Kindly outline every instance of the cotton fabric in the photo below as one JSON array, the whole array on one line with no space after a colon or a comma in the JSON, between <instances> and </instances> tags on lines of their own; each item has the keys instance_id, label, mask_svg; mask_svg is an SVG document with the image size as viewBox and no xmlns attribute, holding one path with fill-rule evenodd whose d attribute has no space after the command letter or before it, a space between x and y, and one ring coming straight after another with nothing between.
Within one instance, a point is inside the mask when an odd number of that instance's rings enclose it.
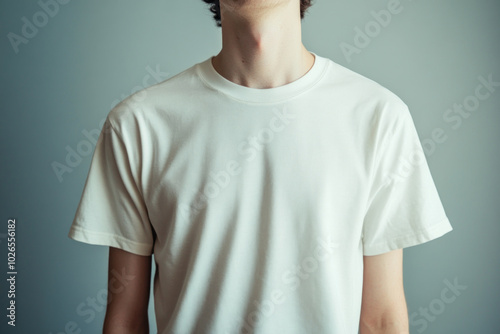
<instances>
[{"instance_id":1,"label":"cotton fabric","mask_svg":"<svg viewBox=\"0 0 500 334\"><path fill-rule=\"evenodd\" d=\"M173 77L129 96L109 111L97 143L83 191L69 234L70 238L85 243L115 247L140 255L153 255L156 266L154 281L154 302L158 333L257 333L261 334L358 333L363 281L363 256L371 256L424 243L444 235L452 230L434 183L408 107L399 97L379 84L313 52L315 63L303 77L283 86L266 89L248 88L227 80L214 69L210 57Z\"/></svg>"}]
</instances>

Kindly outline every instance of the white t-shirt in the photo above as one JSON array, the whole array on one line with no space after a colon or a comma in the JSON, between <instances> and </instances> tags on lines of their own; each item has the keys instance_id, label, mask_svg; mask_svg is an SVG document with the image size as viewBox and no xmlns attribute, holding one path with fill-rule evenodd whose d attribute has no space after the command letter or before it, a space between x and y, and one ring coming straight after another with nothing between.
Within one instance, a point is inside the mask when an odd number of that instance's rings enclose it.
<instances>
[{"instance_id":1,"label":"white t-shirt","mask_svg":"<svg viewBox=\"0 0 500 334\"><path fill-rule=\"evenodd\" d=\"M315 64L304 76L287 85L268 89L255 89L233 83L216 72L209 58L173 77L129 96L110 111L97 143L81 199L68 237L90 244L113 246L140 255L153 255L157 270L154 277L154 305L159 333L196 333L325 334L358 332L362 292L364 255L374 255L427 242L452 230L432 178L409 110L402 100L381 85L313 52Z\"/></svg>"}]
</instances>

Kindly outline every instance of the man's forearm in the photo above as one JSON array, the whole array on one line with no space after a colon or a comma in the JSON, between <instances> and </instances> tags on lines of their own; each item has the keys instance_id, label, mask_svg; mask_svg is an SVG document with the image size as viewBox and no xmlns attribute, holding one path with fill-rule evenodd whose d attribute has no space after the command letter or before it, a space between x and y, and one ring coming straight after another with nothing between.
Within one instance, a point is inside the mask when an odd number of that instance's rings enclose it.
<instances>
[{"instance_id":1,"label":"man's forearm","mask_svg":"<svg viewBox=\"0 0 500 334\"><path fill-rule=\"evenodd\" d=\"M103 327L103 334L149 334L149 324L148 320L143 321L142 325L137 325L127 324L109 321L105 321Z\"/></svg>"},{"instance_id":2,"label":"man's forearm","mask_svg":"<svg viewBox=\"0 0 500 334\"><path fill-rule=\"evenodd\" d=\"M380 321L372 321L368 322L361 319L360 324L360 330L359 334L409 334L409 328L407 319L391 320L380 319Z\"/></svg>"}]
</instances>

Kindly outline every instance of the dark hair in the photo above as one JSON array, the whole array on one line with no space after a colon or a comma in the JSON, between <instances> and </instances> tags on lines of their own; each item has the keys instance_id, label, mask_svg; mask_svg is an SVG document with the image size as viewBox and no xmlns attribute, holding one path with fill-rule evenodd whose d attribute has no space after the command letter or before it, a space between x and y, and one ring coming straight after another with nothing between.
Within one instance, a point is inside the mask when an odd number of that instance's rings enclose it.
<instances>
[{"instance_id":1,"label":"dark hair","mask_svg":"<svg viewBox=\"0 0 500 334\"><path fill-rule=\"evenodd\" d=\"M217 27L221 27L221 20L220 7L219 0L202 0L206 3L210 5L209 11L213 13L213 17L216 22ZM301 19L303 19L306 11L312 4L312 0L300 0L300 11Z\"/></svg>"}]
</instances>

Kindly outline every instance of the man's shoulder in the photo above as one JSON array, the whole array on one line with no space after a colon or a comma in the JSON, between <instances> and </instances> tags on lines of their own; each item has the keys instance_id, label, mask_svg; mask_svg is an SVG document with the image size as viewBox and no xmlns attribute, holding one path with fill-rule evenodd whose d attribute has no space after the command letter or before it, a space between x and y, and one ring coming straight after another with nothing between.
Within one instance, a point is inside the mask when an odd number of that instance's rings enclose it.
<instances>
[{"instance_id":1,"label":"man's shoulder","mask_svg":"<svg viewBox=\"0 0 500 334\"><path fill-rule=\"evenodd\" d=\"M345 96L361 102L375 102L378 104L395 104L403 107L406 106L402 99L394 92L389 88L385 86L373 79L347 67L340 64L329 58L326 58L329 63L329 68L327 82L331 85L332 89L336 89Z\"/></svg>"},{"instance_id":2,"label":"man's shoulder","mask_svg":"<svg viewBox=\"0 0 500 334\"><path fill-rule=\"evenodd\" d=\"M122 124L126 124L131 122L135 122L139 119L146 117L148 113L164 106L173 104L180 99L183 99L186 94L191 94L198 82L195 78L197 76L196 69L198 63L195 64L168 78L149 86L136 91L117 103L109 112L107 117L111 124L117 128Z\"/></svg>"}]
</instances>

